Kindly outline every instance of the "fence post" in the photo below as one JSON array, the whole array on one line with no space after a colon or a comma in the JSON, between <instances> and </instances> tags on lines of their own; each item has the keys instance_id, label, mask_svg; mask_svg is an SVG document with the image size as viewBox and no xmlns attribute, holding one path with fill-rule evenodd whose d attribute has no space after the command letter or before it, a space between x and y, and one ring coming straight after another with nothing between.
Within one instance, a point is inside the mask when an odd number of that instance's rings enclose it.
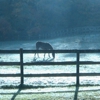
<instances>
[{"instance_id":1,"label":"fence post","mask_svg":"<svg viewBox=\"0 0 100 100\"><path fill-rule=\"evenodd\" d=\"M20 48L20 67L21 79L21 87L22 87L24 82L23 73L23 50L24 49Z\"/></svg>"},{"instance_id":2,"label":"fence post","mask_svg":"<svg viewBox=\"0 0 100 100\"><path fill-rule=\"evenodd\" d=\"M77 54L77 63L76 70L77 71L76 74L77 72L76 83L77 87L79 84L79 63L80 55L78 51Z\"/></svg>"}]
</instances>

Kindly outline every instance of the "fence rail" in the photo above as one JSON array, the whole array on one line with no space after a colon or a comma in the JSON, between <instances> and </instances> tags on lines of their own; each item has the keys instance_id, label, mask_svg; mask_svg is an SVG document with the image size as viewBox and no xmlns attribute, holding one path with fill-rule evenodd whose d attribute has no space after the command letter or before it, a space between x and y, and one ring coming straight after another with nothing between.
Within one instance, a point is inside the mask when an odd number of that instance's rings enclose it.
<instances>
[{"instance_id":1,"label":"fence rail","mask_svg":"<svg viewBox=\"0 0 100 100\"><path fill-rule=\"evenodd\" d=\"M80 54L83 53L87 53L85 54L92 53L100 53L100 50L25 50L21 49L19 50L0 50L0 54L19 54L20 56L20 62L0 62L0 66L7 65L5 66L15 65L19 65L20 67L20 74L0 74L0 77L20 77L21 86L23 86L24 82L24 77L63 77L63 76L67 77L72 76L76 76L76 85L79 85L80 83L79 77L82 76L100 76L100 73L80 73L79 66L80 68L80 65L95 64L100 64L100 61L80 61ZM26 62L26 64L23 60L23 54L28 53L45 53L43 52L48 53L53 53L51 52L60 53L75 53L76 55L76 61L72 61L58 62ZM53 73L49 74L24 74L24 66L27 65L76 65L76 73L57 73L51 74Z\"/></svg>"}]
</instances>

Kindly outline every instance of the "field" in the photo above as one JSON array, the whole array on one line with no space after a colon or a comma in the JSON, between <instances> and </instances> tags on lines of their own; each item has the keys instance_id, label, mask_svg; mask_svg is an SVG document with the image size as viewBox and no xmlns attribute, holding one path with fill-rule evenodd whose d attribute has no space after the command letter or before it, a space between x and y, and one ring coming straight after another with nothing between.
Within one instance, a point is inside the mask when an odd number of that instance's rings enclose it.
<instances>
[{"instance_id":1,"label":"field","mask_svg":"<svg viewBox=\"0 0 100 100\"><path fill-rule=\"evenodd\" d=\"M60 87L56 88L58 87L52 88L45 88L31 89L33 88L29 89L0 89L0 100L100 100L100 86L84 86L76 87L72 86L70 87Z\"/></svg>"},{"instance_id":2,"label":"field","mask_svg":"<svg viewBox=\"0 0 100 100\"><path fill-rule=\"evenodd\" d=\"M21 89L16 88L14 87L19 86L20 82L20 78L16 77L17 78L12 77L4 78L0 77L0 100L48 100L46 99L51 100L99 100L100 98L100 91L99 93L100 87L99 88L100 82L100 76L91 77L93 76L89 77L80 77L80 85L82 86L76 87L75 88L76 81L76 77L50 77L44 78L46 77L33 78L35 77L29 78L24 78L24 84L28 86L33 86L32 88L28 89ZM42 40L40 41L45 41L50 43L53 45L54 49L69 49L67 50L74 49L99 49L100 46L99 41L99 34L95 35L91 34L93 35L87 36L89 35L82 36L78 36L63 38L64 39L61 38L49 40ZM24 66L24 73L26 74L49 73L76 73L76 66L74 65L69 65L63 66L65 65L44 66L40 65L42 66ZM56 56L54 60L52 60L52 57L48 59L48 55L47 54L45 60L43 60L43 54L39 54L40 56L40 58L36 59L34 59L34 54L24 54L24 62L45 61L53 61L51 62L58 61L75 61L76 59L76 54L72 54L69 53L65 54L56 54ZM16 50L21 48L31 50L35 49L35 42L37 41L19 41L11 42L13 41L9 41L7 42L2 42L0 43L1 45L0 49L7 50ZM0 66L0 74L13 74L20 73L20 66ZM80 72L82 73L86 72L87 73L99 73L100 71L100 66L98 65L80 65ZM15 54L12 55L8 54L0 54L0 61L3 62L7 62L11 61L12 62L16 61L19 62L19 55ZM95 54L81 54L81 56L80 60L83 61L95 61L100 61L100 54L93 53ZM34 86L39 88L33 88Z\"/></svg>"}]
</instances>

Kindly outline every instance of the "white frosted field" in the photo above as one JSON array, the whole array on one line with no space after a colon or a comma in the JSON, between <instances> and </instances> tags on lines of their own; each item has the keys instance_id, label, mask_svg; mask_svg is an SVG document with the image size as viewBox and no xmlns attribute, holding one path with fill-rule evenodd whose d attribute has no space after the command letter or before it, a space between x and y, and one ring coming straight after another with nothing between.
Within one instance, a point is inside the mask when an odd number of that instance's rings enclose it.
<instances>
[{"instance_id":1,"label":"white frosted field","mask_svg":"<svg viewBox=\"0 0 100 100\"><path fill-rule=\"evenodd\" d=\"M87 35L73 36L69 36L65 38L60 38L48 40L38 40L41 41L48 42L52 45L55 50L59 49L70 50L75 49L79 50L90 49L99 49L100 47L100 34L90 34L92 35ZM33 77L29 78L24 78L24 84L28 85L39 86L58 86L75 85L76 83L76 77L37 77ZM52 73L76 73L76 66L74 65L62 65L46 66L48 65L42 66L38 66L34 65L36 66L24 66L24 73L27 74L33 74ZM54 60L52 60L52 55L51 58L50 57L49 59L47 54L44 61L43 56L44 58L43 54L39 54L40 58L34 59L34 54L30 53L31 54L24 54L24 62L29 62L48 61L56 62L67 61L76 61L76 54L67 53L65 54L56 54ZM32 40L34 41L14 41L0 42L0 49L3 50L18 50L21 48L25 49L26 50L35 50L35 45L36 41ZM83 73L100 73L100 66L99 64L97 65L80 65L80 72ZM100 77L98 76L92 77L80 77L80 84L96 85L100 85ZM20 67L18 66L0 66L0 74L13 74L20 73ZM11 77L5 78L0 77L0 86L11 85L19 85L20 83L20 78ZM19 55L17 54L0 54L0 62L19 62ZM81 54L80 59L82 61L100 61L100 54L98 53L94 53L92 54Z\"/></svg>"}]
</instances>

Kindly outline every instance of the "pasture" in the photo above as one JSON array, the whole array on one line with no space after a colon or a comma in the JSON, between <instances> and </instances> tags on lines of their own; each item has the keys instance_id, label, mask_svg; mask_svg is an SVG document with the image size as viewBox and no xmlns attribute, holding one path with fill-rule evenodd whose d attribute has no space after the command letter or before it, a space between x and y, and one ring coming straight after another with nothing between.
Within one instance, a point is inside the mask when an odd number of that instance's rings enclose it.
<instances>
[{"instance_id":1,"label":"pasture","mask_svg":"<svg viewBox=\"0 0 100 100\"><path fill-rule=\"evenodd\" d=\"M22 89L0 89L0 100L99 100L100 98L100 86L80 86L78 87L73 86L69 87L57 87L49 88L51 87L47 88L38 88Z\"/></svg>"},{"instance_id":2,"label":"pasture","mask_svg":"<svg viewBox=\"0 0 100 100\"><path fill-rule=\"evenodd\" d=\"M8 62L17 62L18 65L0 65L0 74L13 74L17 77L10 76L5 78L6 77L0 77L0 100L6 100L7 97L8 99L9 100L47 100L47 98L51 100L66 100L66 98L70 100L85 100L99 100L100 91L99 93L100 86L99 88L100 82L100 76L96 75L100 73L99 69L100 69L99 63L100 59L100 54L98 53L86 54L88 53L82 54L80 54L80 61L91 63L92 61L92 64L88 64L84 65L85 64L80 64L79 68L79 72L82 73L81 75L85 73L87 73L87 76L80 76L79 80L80 84L79 87L76 87L76 76L66 77L65 76L59 77L43 77L45 76L39 77L24 77L24 85L29 86L32 88L26 89L27 88L23 89L17 87L20 85L20 65L19 60L20 62L20 58L19 54L11 54L13 55L7 54L0 54L0 61L1 63ZM72 64L73 65L28 65L24 65L24 74L30 74L28 75L37 74L54 74L58 73L58 74L62 73L66 73L67 75L71 73L73 73L76 75L78 75L74 73L77 73L77 66ZM56 54L56 56L54 60L46 58L45 61L43 61L43 56L41 53L39 59L34 59L34 53L30 53L28 54L24 54L23 57L23 63L28 63L26 64L33 62L31 63L38 62L62 62L74 62L74 64L76 64L75 61L77 61L77 58L75 53L71 54L70 53L60 54ZM68 38L68 43L63 40L58 39L60 43L61 42L61 46L59 42L55 43L54 41L50 41L56 48L56 49L64 47L63 49L69 48L67 49L69 50L70 48L73 49L80 49L81 46L83 50L83 46L81 45L84 45L84 48L88 47L88 45L89 45L90 48L89 49L93 48L92 44L87 43L86 41L82 43L82 41L76 38L75 41L77 42L70 42ZM22 43L21 46L17 45L7 46L3 49L14 49L12 48L18 49L18 47L22 47L26 49L28 45L32 46L33 45L28 42L28 43L24 42L26 43ZM33 49L31 48L33 47L28 47L28 50ZM69 45L69 42L72 44L71 47ZM93 76L89 75L89 74L93 73ZM18 77L15 75L18 74ZM38 87L39 88L34 88L34 87ZM99 45L97 42L95 43ZM72 41L74 39L73 37ZM86 43L86 45L83 44ZM3 75L6 76L8 75Z\"/></svg>"}]
</instances>

